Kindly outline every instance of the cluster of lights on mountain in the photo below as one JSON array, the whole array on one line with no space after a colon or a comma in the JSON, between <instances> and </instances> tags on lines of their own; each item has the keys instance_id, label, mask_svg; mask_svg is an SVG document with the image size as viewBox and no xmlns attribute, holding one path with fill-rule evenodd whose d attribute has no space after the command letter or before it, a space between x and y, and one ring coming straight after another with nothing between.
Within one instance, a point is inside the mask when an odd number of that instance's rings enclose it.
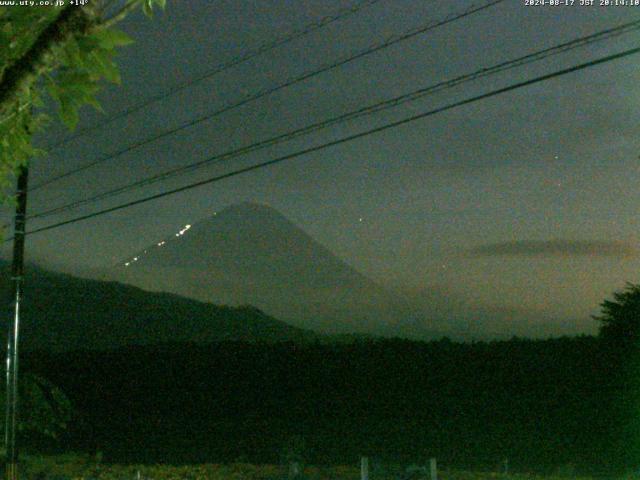
<instances>
[{"instance_id":1,"label":"cluster of lights on mountain","mask_svg":"<svg viewBox=\"0 0 640 480\"><path fill-rule=\"evenodd\" d=\"M187 224L184 228L177 233L176 232L176 237L178 237L184 234L187 230L191 228L191 225Z\"/></svg>"},{"instance_id":2,"label":"cluster of lights on mountain","mask_svg":"<svg viewBox=\"0 0 640 480\"><path fill-rule=\"evenodd\" d=\"M180 231L175 234L176 237L179 237L185 234L187 230L191 228L191 224L186 224ZM136 262L142 257L138 256L137 256L127 262L125 262L124 266L127 267L131 265L132 263ZM166 241L165 242L164 240L157 243L157 247L161 247L165 245ZM146 251L145 249L143 253L147 253L147 249Z\"/></svg>"}]
</instances>

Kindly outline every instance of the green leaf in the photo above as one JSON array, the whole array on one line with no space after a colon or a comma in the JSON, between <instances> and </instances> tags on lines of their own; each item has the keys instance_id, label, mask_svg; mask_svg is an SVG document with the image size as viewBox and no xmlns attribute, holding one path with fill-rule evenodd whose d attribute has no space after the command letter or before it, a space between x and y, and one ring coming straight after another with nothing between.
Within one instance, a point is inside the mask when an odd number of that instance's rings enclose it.
<instances>
[{"instance_id":1,"label":"green leaf","mask_svg":"<svg viewBox=\"0 0 640 480\"><path fill-rule=\"evenodd\" d=\"M153 14L153 0L144 0L142 10L143 8L143 12L147 17L152 18Z\"/></svg>"},{"instance_id":2,"label":"green leaf","mask_svg":"<svg viewBox=\"0 0 640 480\"><path fill-rule=\"evenodd\" d=\"M106 50L96 50L90 55L94 58L95 72L101 74L106 80L118 84L122 83L118 67L113 61L111 57L112 55L110 51Z\"/></svg>"},{"instance_id":3,"label":"green leaf","mask_svg":"<svg viewBox=\"0 0 640 480\"><path fill-rule=\"evenodd\" d=\"M69 102L61 102L60 107L60 116L65 125L71 130L75 129L76 126L79 120L78 108L74 105Z\"/></svg>"},{"instance_id":4,"label":"green leaf","mask_svg":"<svg viewBox=\"0 0 640 480\"><path fill-rule=\"evenodd\" d=\"M93 35L85 35L77 38L77 42L80 48L83 53L88 53L98 48L102 48L101 44L99 39Z\"/></svg>"},{"instance_id":5,"label":"green leaf","mask_svg":"<svg viewBox=\"0 0 640 480\"><path fill-rule=\"evenodd\" d=\"M81 65L83 61L82 58L83 56L79 45L77 41L74 37L71 37L66 43L64 47L64 51L66 58L65 66L72 67L76 65Z\"/></svg>"},{"instance_id":6,"label":"green leaf","mask_svg":"<svg viewBox=\"0 0 640 480\"><path fill-rule=\"evenodd\" d=\"M156 6L164 10L166 6L166 0L143 0L142 8L145 15L147 15L150 19L153 15L153 8Z\"/></svg>"},{"instance_id":7,"label":"green leaf","mask_svg":"<svg viewBox=\"0 0 640 480\"><path fill-rule=\"evenodd\" d=\"M50 94L54 100L58 103L60 117L65 125L70 129L74 129L78 122L79 118L78 110L82 104L90 104L97 108L97 103L95 95L99 87L91 79L89 75L85 72L80 72L72 70L64 70L59 73L57 80L50 79L47 86Z\"/></svg>"},{"instance_id":8,"label":"green leaf","mask_svg":"<svg viewBox=\"0 0 640 480\"><path fill-rule=\"evenodd\" d=\"M131 37L122 31L113 28L111 29L98 30L90 35L97 40L102 48L110 50L117 47L129 45L134 42Z\"/></svg>"},{"instance_id":9,"label":"green leaf","mask_svg":"<svg viewBox=\"0 0 640 480\"><path fill-rule=\"evenodd\" d=\"M94 97L96 96L90 95L92 96L87 96L84 103L85 103L91 106L96 110L102 113L104 113L104 111L98 100Z\"/></svg>"},{"instance_id":10,"label":"green leaf","mask_svg":"<svg viewBox=\"0 0 640 480\"><path fill-rule=\"evenodd\" d=\"M47 89L52 99L58 103L60 103L60 89L59 89L57 84L53 81L49 81L47 84Z\"/></svg>"},{"instance_id":11,"label":"green leaf","mask_svg":"<svg viewBox=\"0 0 640 480\"><path fill-rule=\"evenodd\" d=\"M34 89L33 89L31 93L31 102L34 107L44 107L45 105L38 91Z\"/></svg>"}]
</instances>

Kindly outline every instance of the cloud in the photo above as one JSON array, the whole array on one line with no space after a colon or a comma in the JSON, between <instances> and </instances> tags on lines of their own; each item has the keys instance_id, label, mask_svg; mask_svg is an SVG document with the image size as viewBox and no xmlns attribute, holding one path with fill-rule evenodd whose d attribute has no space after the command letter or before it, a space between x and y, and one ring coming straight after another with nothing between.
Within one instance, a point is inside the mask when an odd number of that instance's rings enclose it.
<instances>
[{"instance_id":1,"label":"cloud","mask_svg":"<svg viewBox=\"0 0 640 480\"><path fill-rule=\"evenodd\" d=\"M565 240L555 239L542 241L528 240L520 240L482 245L472 249L468 252L473 256L479 257L494 256L579 256L604 257L623 257L634 256L638 254L638 250L629 244L622 242L590 240Z\"/></svg>"}]
</instances>

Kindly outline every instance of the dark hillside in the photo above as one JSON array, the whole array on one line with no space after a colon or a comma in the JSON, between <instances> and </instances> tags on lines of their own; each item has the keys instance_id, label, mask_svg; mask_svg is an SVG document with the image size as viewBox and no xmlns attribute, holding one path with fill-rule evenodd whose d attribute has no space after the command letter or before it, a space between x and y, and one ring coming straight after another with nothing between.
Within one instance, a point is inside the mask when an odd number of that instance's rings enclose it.
<instances>
[{"instance_id":1,"label":"dark hillside","mask_svg":"<svg viewBox=\"0 0 640 480\"><path fill-rule=\"evenodd\" d=\"M28 266L25 287L25 299L21 333L21 349L49 349L60 350L83 349L110 349L125 345L139 345L172 342L185 342L206 343L223 340L272 341L290 340L298 341L316 338L314 333L281 322L253 307L229 307L210 304L166 293L149 292L119 283L83 279ZM6 297L8 274L0 275L0 293ZM6 301L0 311L4 318L9 318ZM0 263L2 272L8 272L7 263Z\"/></svg>"},{"instance_id":2,"label":"dark hillside","mask_svg":"<svg viewBox=\"0 0 640 480\"><path fill-rule=\"evenodd\" d=\"M304 436L307 459L313 463L350 463L361 454L412 462L434 455L446 465L474 468L492 468L506 456L514 469L550 472L560 465L572 464L585 471L606 471L623 462L615 403L624 384L612 374L602 347L593 337L539 341L513 340L507 342L460 344L445 341L426 343L392 340L335 345L282 343L269 345L229 342L207 345L180 344L129 348L108 352L78 352L62 355L32 354L25 361L25 367L46 375L70 394L85 417L71 439L80 447L93 444L115 462L220 462L244 458L251 462L275 462L292 437Z\"/></svg>"}]
</instances>

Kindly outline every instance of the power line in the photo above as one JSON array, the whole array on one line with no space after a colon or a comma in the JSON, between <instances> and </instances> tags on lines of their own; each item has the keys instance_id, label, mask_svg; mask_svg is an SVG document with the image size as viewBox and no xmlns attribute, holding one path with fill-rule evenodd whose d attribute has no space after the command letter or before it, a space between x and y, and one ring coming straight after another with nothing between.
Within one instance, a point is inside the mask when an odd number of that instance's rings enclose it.
<instances>
[{"instance_id":1,"label":"power line","mask_svg":"<svg viewBox=\"0 0 640 480\"><path fill-rule=\"evenodd\" d=\"M266 167L345 143L406 124L456 108L534 84L562 76L571 73L639 53L640 47L638 47L604 57L527 80L459 101L371 129L316 146L305 149L264 162L223 174L167 191L142 198L71 219L46 226L27 232L27 234L35 234L78 222L141 204L201 186L214 183L221 180Z\"/></svg>"},{"instance_id":2,"label":"power line","mask_svg":"<svg viewBox=\"0 0 640 480\"><path fill-rule=\"evenodd\" d=\"M482 11L505 1L506 0L492 0L480 6L472 6L461 13L451 15L442 20L410 30L399 36L395 36L381 43L375 44L359 52L330 64L289 79L276 86L261 90L256 93L221 108L213 112L203 115L177 126L132 144L117 151L97 159L77 168L61 174L41 183L30 190L33 191L117 157L148 144L191 127L205 121L291 86L332 70L401 42Z\"/></svg>"},{"instance_id":3,"label":"power line","mask_svg":"<svg viewBox=\"0 0 640 480\"><path fill-rule=\"evenodd\" d=\"M587 45L602 41L640 29L640 19L591 34L514 59L502 62L491 67L486 68L426 87L328 119L233 150L184 166L142 179L93 196L30 215L29 219L43 218L76 208L91 203L118 195L128 191L148 185L189 172L208 165L230 159L293 139L340 123L376 113L468 82L499 73L534 62Z\"/></svg>"},{"instance_id":4,"label":"power line","mask_svg":"<svg viewBox=\"0 0 640 480\"><path fill-rule=\"evenodd\" d=\"M213 77L222 72L246 62L277 48L285 45L338 21L376 4L383 0L365 0L351 7L339 10L336 14L323 18L287 35L281 37L260 46L226 62L219 64L215 68L195 77L175 85L163 93L149 97L141 102L126 108L112 115L93 126L79 129L76 133L46 147L51 150L56 149L70 142L88 134L127 116L203 81ZM31 190L39 189L39 186Z\"/></svg>"}]
</instances>

